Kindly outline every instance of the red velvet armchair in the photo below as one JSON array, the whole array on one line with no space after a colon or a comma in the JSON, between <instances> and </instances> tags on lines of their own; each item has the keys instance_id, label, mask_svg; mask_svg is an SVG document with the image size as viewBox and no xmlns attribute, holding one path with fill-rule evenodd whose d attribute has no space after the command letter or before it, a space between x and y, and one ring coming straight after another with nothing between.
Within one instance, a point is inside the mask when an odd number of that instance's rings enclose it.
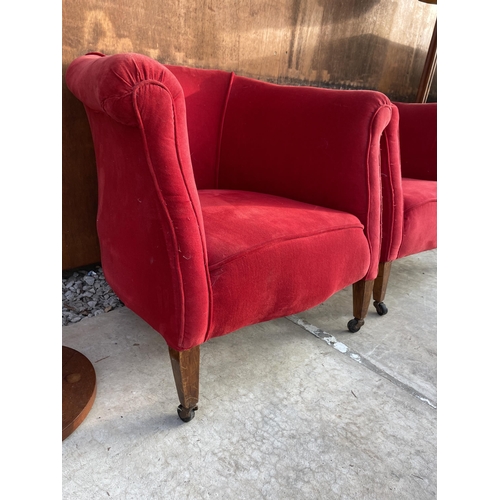
<instances>
[{"instance_id":1,"label":"red velvet armchair","mask_svg":"<svg viewBox=\"0 0 500 500\"><path fill-rule=\"evenodd\" d=\"M106 56L94 52L75 59L66 72L67 87L85 106L92 133L98 169L98 204L97 227L101 250L101 262L107 281L123 302L164 337L168 345L180 403L177 411L181 419L189 422L198 406L199 346L210 339L259 322L298 313L315 306L345 287L353 284L354 330L363 324L371 298L380 257L381 239L381 160L396 169L399 158L380 157L381 134L394 142L393 106L385 95L372 91L347 91L275 85L221 71L163 65L145 56L131 53Z\"/></svg>"},{"instance_id":2,"label":"red velvet armchair","mask_svg":"<svg viewBox=\"0 0 500 500\"><path fill-rule=\"evenodd\" d=\"M399 125L399 142L393 143L393 134L382 139L383 156L390 149L392 156L400 154L401 172L396 169L386 169L387 163L382 162L383 202L383 228L381 254L379 272L374 285L374 305L379 315L387 314L388 309L384 301L389 279L391 265L394 260L425 251L437 248L437 103L394 103L397 109L391 126Z\"/></svg>"}]
</instances>

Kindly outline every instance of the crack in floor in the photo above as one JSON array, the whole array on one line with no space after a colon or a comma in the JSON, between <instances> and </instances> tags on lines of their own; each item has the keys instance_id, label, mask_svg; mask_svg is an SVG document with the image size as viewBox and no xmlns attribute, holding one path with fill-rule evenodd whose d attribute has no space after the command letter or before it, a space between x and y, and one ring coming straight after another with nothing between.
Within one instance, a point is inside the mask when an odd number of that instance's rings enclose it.
<instances>
[{"instance_id":1,"label":"crack in floor","mask_svg":"<svg viewBox=\"0 0 500 500\"><path fill-rule=\"evenodd\" d=\"M437 409L437 403L415 389L394 377L368 360L367 358L356 352L343 343L338 341L333 335L309 323L305 320L296 315L285 316L290 321L302 328L316 337L324 341L338 351L375 373L385 378L395 385L421 401L427 404L432 408Z\"/></svg>"}]
</instances>

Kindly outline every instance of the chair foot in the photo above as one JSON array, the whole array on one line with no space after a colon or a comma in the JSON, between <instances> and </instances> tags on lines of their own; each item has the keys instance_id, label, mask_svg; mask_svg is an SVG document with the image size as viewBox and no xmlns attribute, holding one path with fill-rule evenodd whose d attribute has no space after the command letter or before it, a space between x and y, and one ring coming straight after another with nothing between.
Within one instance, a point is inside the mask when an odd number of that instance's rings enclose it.
<instances>
[{"instance_id":1,"label":"chair foot","mask_svg":"<svg viewBox=\"0 0 500 500\"><path fill-rule=\"evenodd\" d=\"M359 331L360 329L364 324L364 319L360 319L354 318L349 321L347 325L348 329L351 333L355 333Z\"/></svg>"},{"instance_id":2,"label":"chair foot","mask_svg":"<svg viewBox=\"0 0 500 500\"><path fill-rule=\"evenodd\" d=\"M391 269L392 262L385 262L379 264L378 275L374 282L373 295L374 300L373 304L377 312L380 316L387 315L388 309L383 301L385 297L387 287Z\"/></svg>"},{"instance_id":3,"label":"chair foot","mask_svg":"<svg viewBox=\"0 0 500 500\"><path fill-rule=\"evenodd\" d=\"M377 312L380 316L387 314L388 310L388 309L384 302L382 302L374 301L373 304Z\"/></svg>"},{"instance_id":4,"label":"chair foot","mask_svg":"<svg viewBox=\"0 0 500 500\"><path fill-rule=\"evenodd\" d=\"M177 409L177 412L179 417L183 422L187 422L191 421L194 417L195 415L195 411L198 410L198 406L196 406L192 408L186 408L181 405L179 405Z\"/></svg>"}]
</instances>

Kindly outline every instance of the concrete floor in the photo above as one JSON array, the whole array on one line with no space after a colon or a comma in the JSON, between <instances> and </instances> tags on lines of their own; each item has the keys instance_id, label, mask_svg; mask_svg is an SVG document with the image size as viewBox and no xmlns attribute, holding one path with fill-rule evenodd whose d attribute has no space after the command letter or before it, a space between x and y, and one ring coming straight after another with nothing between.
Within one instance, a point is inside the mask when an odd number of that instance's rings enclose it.
<instances>
[{"instance_id":1,"label":"concrete floor","mask_svg":"<svg viewBox=\"0 0 500 500\"><path fill-rule=\"evenodd\" d=\"M96 368L97 394L92 410L79 428L62 443L63 500L123 499L128 500L169 499L309 500L330 499L422 500L437 498L437 432L436 251L429 251L394 262L386 300L390 312L381 318L371 306L364 328L354 335L345 329L351 314L351 290L346 288L319 306L298 315L252 326L210 341L201 347L200 402L196 418L187 424L180 421L175 410L178 404L166 343L152 328L125 307L63 328L62 343L85 354Z\"/></svg>"}]
</instances>

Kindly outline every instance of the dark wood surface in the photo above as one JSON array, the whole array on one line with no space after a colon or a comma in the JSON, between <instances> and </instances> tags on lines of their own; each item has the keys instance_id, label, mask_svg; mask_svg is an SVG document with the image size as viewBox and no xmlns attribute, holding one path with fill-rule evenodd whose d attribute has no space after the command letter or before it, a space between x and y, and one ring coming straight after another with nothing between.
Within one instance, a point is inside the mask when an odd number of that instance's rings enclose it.
<instances>
[{"instance_id":1,"label":"dark wood surface","mask_svg":"<svg viewBox=\"0 0 500 500\"><path fill-rule=\"evenodd\" d=\"M96 376L94 368L92 364L83 354L69 347L63 346L62 349L62 440L66 439L83 421L88 414L94 402L96 393Z\"/></svg>"},{"instance_id":2,"label":"dark wood surface","mask_svg":"<svg viewBox=\"0 0 500 500\"><path fill-rule=\"evenodd\" d=\"M62 139L63 143L62 156L62 269L67 270L101 262L100 250L96 227L97 209L97 174L95 157L90 128L83 104L72 95L63 81L62 90Z\"/></svg>"},{"instance_id":3,"label":"dark wood surface","mask_svg":"<svg viewBox=\"0 0 500 500\"><path fill-rule=\"evenodd\" d=\"M373 289L374 284L374 280L366 281L367 280L362 280L357 282L352 285L353 297L353 314L355 318L362 320L366 317L371 300Z\"/></svg>"},{"instance_id":4,"label":"dark wood surface","mask_svg":"<svg viewBox=\"0 0 500 500\"><path fill-rule=\"evenodd\" d=\"M200 347L196 346L188 350L179 352L169 347L169 351L176 387L178 394L179 400L183 408L189 410L197 406L199 395L199 378L200 356Z\"/></svg>"},{"instance_id":5,"label":"dark wood surface","mask_svg":"<svg viewBox=\"0 0 500 500\"><path fill-rule=\"evenodd\" d=\"M373 299L378 302L383 302L385 298L392 262L379 263L379 270L378 275L374 283L373 295Z\"/></svg>"},{"instance_id":6,"label":"dark wood surface","mask_svg":"<svg viewBox=\"0 0 500 500\"><path fill-rule=\"evenodd\" d=\"M417 94L416 102L421 103L427 102L433 80L437 66L437 22L436 20L434 27L433 33L421 78Z\"/></svg>"}]
</instances>

